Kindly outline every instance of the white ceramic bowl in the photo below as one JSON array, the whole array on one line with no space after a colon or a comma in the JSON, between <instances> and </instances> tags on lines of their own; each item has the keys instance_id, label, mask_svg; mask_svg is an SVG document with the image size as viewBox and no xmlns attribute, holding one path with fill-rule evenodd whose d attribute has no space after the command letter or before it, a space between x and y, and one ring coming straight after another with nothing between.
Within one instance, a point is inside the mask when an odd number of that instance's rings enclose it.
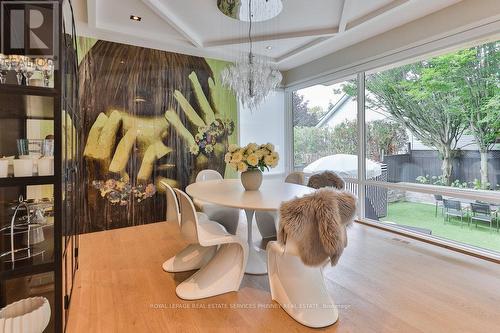
<instances>
[{"instance_id":1,"label":"white ceramic bowl","mask_svg":"<svg viewBox=\"0 0 500 333\"><path fill-rule=\"evenodd\" d=\"M51 313L50 305L48 301L45 297L30 297L10 304L0 310L0 332L5 333L42 333L45 329L50 321Z\"/></svg>"}]
</instances>

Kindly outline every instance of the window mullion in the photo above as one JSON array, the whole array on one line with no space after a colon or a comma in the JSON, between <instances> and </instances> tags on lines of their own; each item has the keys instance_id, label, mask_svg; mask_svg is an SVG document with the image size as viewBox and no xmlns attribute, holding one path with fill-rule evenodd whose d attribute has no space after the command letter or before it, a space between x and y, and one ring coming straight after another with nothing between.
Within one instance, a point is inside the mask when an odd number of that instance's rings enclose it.
<instances>
[{"instance_id":1,"label":"window mullion","mask_svg":"<svg viewBox=\"0 0 500 333\"><path fill-rule=\"evenodd\" d=\"M359 181L358 190L358 206L360 218L365 218L365 200L366 190L365 186L366 176L366 152L365 145L366 147L365 104L365 72L360 72L357 76L357 124L358 146L358 177Z\"/></svg>"}]
</instances>

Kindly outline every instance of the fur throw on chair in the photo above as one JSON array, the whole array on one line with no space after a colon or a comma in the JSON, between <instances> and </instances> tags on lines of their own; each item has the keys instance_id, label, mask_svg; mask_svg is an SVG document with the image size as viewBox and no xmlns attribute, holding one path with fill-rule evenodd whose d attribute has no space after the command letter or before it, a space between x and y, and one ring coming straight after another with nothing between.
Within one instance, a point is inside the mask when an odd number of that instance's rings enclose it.
<instances>
[{"instance_id":1,"label":"fur throw on chair","mask_svg":"<svg viewBox=\"0 0 500 333\"><path fill-rule=\"evenodd\" d=\"M287 183L291 183L300 185L304 185L305 181L304 173L302 172L292 172L285 178L285 182Z\"/></svg>"},{"instance_id":2,"label":"fur throw on chair","mask_svg":"<svg viewBox=\"0 0 500 333\"><path fill-rule=\"evenodd\" d=\"M339 189L344 189L345 183L343 179L335 173L330 171L324 171L324 172L317 174L312 175L309 179L307 186L313 188L317 189L325 187L333 187Z\"/></svg>"},{"instance_id":3,"label":"fur throw on chair","mask_svg":"<svg viewBox=\"0 0 500 333\"><path fill-rule=\"evenodd\" d=\"M336 265L344 249L347 245L347 234L346 229L352 222L356 209L356 197L348 192L325 188L308 195L283 203L280 208L280 223L277 241L285 245L287 237L293 238L297 244L301 260L305 265L314 266L323 265L328 258L332 265Z\"/></svg>"}]
</instances>

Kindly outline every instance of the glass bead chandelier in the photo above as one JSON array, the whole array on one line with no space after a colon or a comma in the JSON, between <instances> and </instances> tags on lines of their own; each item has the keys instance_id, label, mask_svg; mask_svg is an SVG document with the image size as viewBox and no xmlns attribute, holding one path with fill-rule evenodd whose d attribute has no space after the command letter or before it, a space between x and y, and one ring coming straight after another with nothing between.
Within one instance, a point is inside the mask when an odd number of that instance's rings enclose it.
<instances>
[{"instance_id":1,"label":"glass bead chandelier","mask_svg":"<svg viewBox=\"0 0 500 333\"><path fill-rule=\"evenodd\" d=\"M243 107L253 110L264 101L271 91L279 86L282 79L282 75L276 66L270 62L267 58L253 54L252 45L252 19L253 15L252 10L252 0L248 0L248 13L252 13L248 17L250 22L248 35L249 41L249 51L248 55L243 56L233 65L226 67L221 73L222 83L236 94L238 100Z\"/></svg>"}]
</instances>

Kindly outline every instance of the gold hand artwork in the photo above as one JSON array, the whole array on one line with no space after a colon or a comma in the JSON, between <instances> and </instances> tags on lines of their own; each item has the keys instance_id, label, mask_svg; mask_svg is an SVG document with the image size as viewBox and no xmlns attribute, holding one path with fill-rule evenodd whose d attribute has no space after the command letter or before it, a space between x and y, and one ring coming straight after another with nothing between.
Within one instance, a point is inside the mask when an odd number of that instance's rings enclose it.
<instances>
[{"instance_id":1,"label":"gold hand artwork","mask_svg":"<svg viewBox=\"0 0 500 333\"><path fill-rule=\"evenodd\" d=\"M196 74L193 72L188 76L201 112L196 112L194 108L180 91L176 90L174 96L189 122L193 124L197 131L194 135L185 127L175 110L170 109L165 112L164 116L149 117L132 115L122 110L110 110L106 113L101 112L90 129L84 152L86 159L99 161L104 169L110 172L120 174L122 178L128 181L129 177L125 171L133 148L137 146L137 151L142 162L137 175L137 182L146 182L150 179L156 161L174 150L165 144L171 124L177 133L188 145L191 153L197 156L197 164L207 159L201 152L215 154L216 158L222 158L226 147L215 139L231 134L232 129L228 130L224 128L225 123L219 119L220 115L217 106L210 104L203 90ZM214 104L217 100L213 95L215 91L215 83L211 77L208 81L210 95ZM115 145L121 127L122 135L117 145ZM175 180L167 180L170 184L175 185Z\"/></svg>"}]
</instances>

